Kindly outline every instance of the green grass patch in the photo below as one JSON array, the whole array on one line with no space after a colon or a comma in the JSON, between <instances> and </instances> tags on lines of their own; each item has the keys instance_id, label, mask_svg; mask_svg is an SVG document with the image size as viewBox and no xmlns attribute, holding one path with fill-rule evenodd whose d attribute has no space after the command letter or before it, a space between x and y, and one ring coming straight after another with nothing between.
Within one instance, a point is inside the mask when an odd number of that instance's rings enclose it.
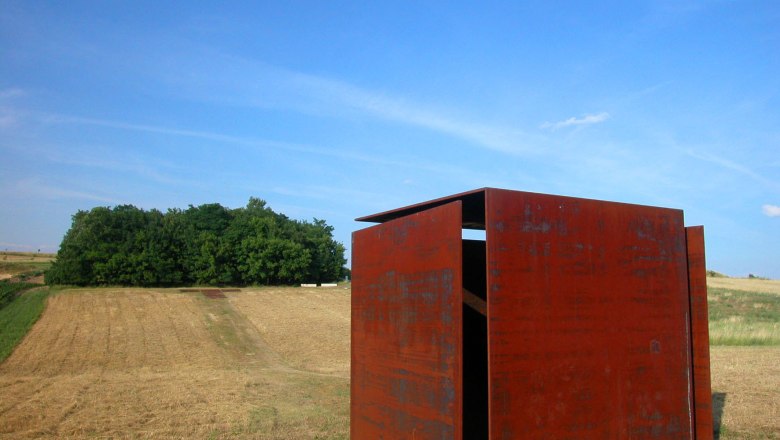
<instances>
[{"instance_id":1,"label":"green grass patch","mask_svg":"<svg viewBox=\"0 0 780 440\"><path fill-rule=\"evenodd\" d=\"M37 284L27 283L18 283L0 282L0 309L11 303L17 296L19 292L38 286Z\"/></svg>"},{"instance_id":2,"label":"green grass patch","mask_svg":"<svg viewBox=\"0 0 780 440\"><path fill-rule=\"evenodd\" d=\"M288 376L285 380L283 387L284 398L265 402L256 406L250 410L246 424L236 427L234 434L249 434L262 438L276 439L289 438L307 438L317 440L347 440L349 436L349 383L343 379L328 377L298 377ZM247 389L249 394L263 391ZM264 386L261 384L246 384L250 386ZM272 388L276 385L266 385Z\"/></svg>"},{"instance_id":3,"label":"green grass patch","mask_svg":"<svg viewBox=\"0 0 780 440\"><path fill-rule=\"evenodd\" d=\"M780 295L775 294L709 287L708 291L709 323L710 341L711 345L751 346L760 345L780 345Z\"/></svg>"},{"instance_id":4,"label":"green grass patch","mask_svg":"<svg viewBox=\"0 0 780 440\"><path fill-rule=\"evenodd\" d=\"M24 337L40 316L45 307L46 298L50 293L49 288L41 288L26 293L17 297L0 310L0 362L3 362L12 352L15 347Z\"/></svg>"},{"instance_id":5,"label":"green grass patch","mask_svg":"<svg viewBox=\"0 0 780 440\"><path fill-rule=\"evenodd\" d=\"M51 266L52 263L49 261L41 261L37 262L27 261L22 262L10 261L11 262L4 261L0 261L0 271L8 273L17 273L40 270L44 270Z\"/></svg>"}]
</instances>

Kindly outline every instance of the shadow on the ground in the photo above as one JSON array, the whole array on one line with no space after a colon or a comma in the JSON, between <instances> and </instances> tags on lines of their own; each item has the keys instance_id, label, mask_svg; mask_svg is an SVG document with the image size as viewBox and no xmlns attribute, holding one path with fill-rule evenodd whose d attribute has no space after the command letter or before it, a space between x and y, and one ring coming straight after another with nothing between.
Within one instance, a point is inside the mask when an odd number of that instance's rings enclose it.
<instances>
[{"instance_id":1,"label":"shadow on the ground","mask_svg":"<svg viewBox=\"0 0 780 440\"><path fill-rule=\"evenodd\" d=\"M726 400L726 393L718 392L712 394L713 421L714 439L719 440L721 428L723 412Z\"/></svg>"}]
</instances>

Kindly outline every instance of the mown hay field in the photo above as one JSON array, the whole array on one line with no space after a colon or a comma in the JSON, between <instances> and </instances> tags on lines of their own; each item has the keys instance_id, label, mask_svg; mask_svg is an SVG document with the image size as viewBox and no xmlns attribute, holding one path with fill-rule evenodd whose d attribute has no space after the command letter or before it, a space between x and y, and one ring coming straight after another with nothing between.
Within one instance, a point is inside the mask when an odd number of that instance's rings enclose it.
<instances>
[{"instance_id":1,"label":"mown hay field","mask_svg":"<svg viewBox=\"0 0 780 440\"><path fill-rule=\"evenodd\" d=\"M780 439L780 281L772 280L727 278L708 278L708 298L710 312L711 368L714 411L720 439Z\"/></svg>"},{"instance_id":2,"label":"mown hay field","mask_svg":"<svg viewBox=\"0 0 780 440\"><path fill-rule=\"evenodd\" d=\"M46 311L17 349L0 367L0 439L57 438L165 438L348 439L349 426L349 348L350 290L342 288L259 288L225 293L226 298L211 299L198 292L182 292L177 289L70 289L50 296ZM715 346L711 348L713 390L717 428L721 439L780 438L780 346ZM753 280L728 281L733 292L780 294L780 282L761 282L762 288L754 290ZM709 279L711 287L723 288L721 279Z\"/></svg>"},{"instance_id":3,"label":"mown hay field","mask_svg":"<svg viewBox=\"0 0 780 440\"><path fill-rule=\"evenodd\" d=\"M73 289L50 297L45 313L14 352L0 367L0 438L197 438L342 439L348 437L349 290L338 289L263 289L229 293L222 299L209 299L199 293L157 289Z\"/></svg>"}]
</instances>

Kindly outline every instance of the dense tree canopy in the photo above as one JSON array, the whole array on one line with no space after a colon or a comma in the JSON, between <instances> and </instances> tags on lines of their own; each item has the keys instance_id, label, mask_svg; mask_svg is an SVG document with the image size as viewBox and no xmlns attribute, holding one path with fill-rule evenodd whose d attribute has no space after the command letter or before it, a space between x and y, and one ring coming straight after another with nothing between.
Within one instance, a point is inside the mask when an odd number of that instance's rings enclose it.
<instances>
[{"instance_id":1,"label":"dense tree canopy","mask_svg":"<svg viewBox=\"0 0 780 440\"><path fill-rule=\"evenodd\" d=\"M344 246L333 239L333 228L318 218L311 222L293 220L268 208L263 200L251 198L245 208L229 209L217 204L206 204L184 210L170 209L164 214L157 210L145 211L130 205L123 205L112 208L100 207L75 213L71 227L64 236L56 260L46 274L46 282L52 284L153 286L285 284L339 280L345 272Z\"/></svg>"}]
</instances>

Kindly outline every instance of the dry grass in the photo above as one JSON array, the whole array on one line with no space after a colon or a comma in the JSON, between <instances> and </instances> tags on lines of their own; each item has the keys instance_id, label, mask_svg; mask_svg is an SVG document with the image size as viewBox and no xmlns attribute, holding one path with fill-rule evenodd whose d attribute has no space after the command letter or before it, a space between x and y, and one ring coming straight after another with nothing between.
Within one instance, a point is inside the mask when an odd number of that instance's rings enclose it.
<instances>
[{"instance_id":1,"label":"dry grass","mask_svg":"<svg viewBox=\"0 0 780 440\"><path fill-rule=\"evenodd\" d=\"M25 252L2 251L0 254L0 261L20 263L29 262L53 262L56 258L56 254Z\"/></svg>"},{"instance_id":2,"label":"dry grass","mask_svg":"<svg viewBox=\"0 0 780 440\"><path fill-rule=\"evenodd\" d=\"M271 347L281 344L260 333L255 325L233 307L236 302L258 309L273 309L278 319L296 322L297 310L286 310L273 296L252 292L229 293L229 300L206 299L198 293L143 289L85 289L67 291L50 299L46 313L0 369L0 438L240 438L285 439L346 438L348 429L348 379L343 371L333 375L299 370L293 365L305 365L313 371L333 370L333 363L318 364L316 359L277 354ZM313 351L311 340L295 340L303 352ZM311 297L310 304L320 300Z\"/></svg>"},{"instance_id":3,"label":"dry grass","mask_svg":"<svg viewBox=\"0 0 780 440\"><path fill-rule=\"evenodd\" d=\"M780 280L773 280L740 278L708 277L707 282L708 287L722 288L727 289L751 292L767 293L780 295Z\"/></svg>"},{"instance_id":4,"label":"dry grass","mask_svg":"<svg viewBox=\"0 0 780 440\"><path fill-rule=\"evenodd\" d=\"M12 279L20 275L34 272L41 273L50 267L52 262L56 259L56 254L42 254L26 252L0 252L0 280ZM42 278L35 282L43 282Z\"/></svg>"},{"instance_id":5,"label":"dry grass","mask_svg":"<svg viewBox=\"0 0 780 440\"><path fill-rule=\"evenodd\" d=\"M716 418L720 415L721 440L736 439L780 439L780 347L712 347L711 352L712 386Z\"/></svg>"},{"instance_id":6,"label":"dry grass","mask_svg":"<svg viewBox=\"0 0 780 440\"><path fill-rule=\"evenodd\" d=\"M721 415L721 439L780 439L780 347L734 347L712 346L711 353L712 386L716 417ZM780 324L777 318L780 281L770 280L735 278L708 278L711 319L710 326L711 340L776 340Z\"/></svg>"},{"instance_id":7,"label":"dry grass","mask_svg":"<svg viewBox=\"0 0 780 440\"><path fill-rule=\"evenodd\" d=\"M350 348L350 291L340 287L315 289L283 288L263 289L230 296L229 301L253 323L274 351L281 354L286 362L295 368L319 372L330 373L345 377L349 376ZM290 312L282 314L278 313L280 309Z\"/></svg>"}]
</instances>

